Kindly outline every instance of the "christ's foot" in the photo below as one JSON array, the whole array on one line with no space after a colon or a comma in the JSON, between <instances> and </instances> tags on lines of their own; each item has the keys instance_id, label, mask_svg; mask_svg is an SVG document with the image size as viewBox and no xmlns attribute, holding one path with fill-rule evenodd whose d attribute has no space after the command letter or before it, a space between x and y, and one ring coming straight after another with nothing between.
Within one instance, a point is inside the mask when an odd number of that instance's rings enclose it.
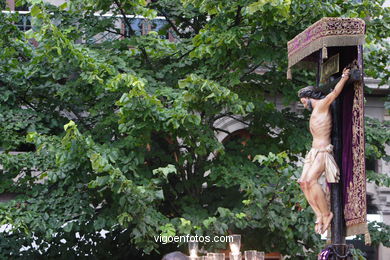
<instances>
[{"instance_id":1,"label":"christ's foot","mask_svg":"<svg viewBox=\"0 0 390 260\"><path fill-rule=\"evenodd\" d=\"M331 212L330 211L328 215L324 215L323 218L323 227L321 231L322 234L327 230L330 224L333 217L333 213Z\"/></svg>"},{"instance_id":2,"label":"christ's foot","mask_svg":"<svg viewBox=\"0 0 390 260\"><path fill-rule=\"evenodd\" d=\"M323 222L322 224L323 219L322 221L322 216L317 216L317 218L315 224L315 232L319 234L322 232L322 228Z\"/></svg>"}]
</instances>

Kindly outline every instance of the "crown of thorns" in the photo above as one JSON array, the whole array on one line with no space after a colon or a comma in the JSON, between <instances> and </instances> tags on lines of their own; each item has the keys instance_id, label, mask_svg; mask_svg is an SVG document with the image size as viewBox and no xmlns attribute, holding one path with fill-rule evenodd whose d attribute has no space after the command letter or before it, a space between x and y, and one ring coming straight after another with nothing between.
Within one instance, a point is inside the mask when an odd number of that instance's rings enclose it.
<instances>
[{"instance_id":1,"label":"crown of thorns","mask_svg":"<svg viewBox=\"0 0 390 260\"><path fill-rule=\"evenodd\" d=\"M322 92L315 89L314 86L309 86L304 88L303 88L298 91L298 97L301 98L306 97L316 99L321 99L325 97L325 96Z\"/></svg>"},{"instance_id":2,"label":"crown of thorns","mask_svg":"<svg viewBox=\"0 0 390 260\"><path fill-rule=\"evenodd\" d=\"M308 96L306 95L314 91L314 87L312 86L307 86L309 87L305 87L301 89L297 92L299 98L306 97Z\"/></svg>"}]
</instances>

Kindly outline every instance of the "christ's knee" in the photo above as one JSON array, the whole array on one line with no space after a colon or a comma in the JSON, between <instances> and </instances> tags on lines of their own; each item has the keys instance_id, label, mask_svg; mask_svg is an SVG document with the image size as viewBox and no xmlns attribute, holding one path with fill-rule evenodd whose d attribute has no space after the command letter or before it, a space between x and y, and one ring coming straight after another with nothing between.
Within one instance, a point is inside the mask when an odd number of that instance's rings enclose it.
<instances>
[{"instance_id":1,"label":"christ's knee","mask_svg":"<svg viewBox=\"0 0 390 260\"><path fill-rule=\"evenodd\" d=\"M309 187L309 182L305 180L301 180L299 183L302 191L307 191Z\"/></svg>"},{"instance_id":2,"label":"christ's knee","mask_svg":"<svg viewBox=\"0 0 390 260\"><path fill-rule=\"evenodd\" d=\"M318 184L318 183L317 179L310 179L312 180L308 180L307 183L307 189L309 189L309 190L313 188L314 186Z\"/></svg>"}]
</instances>

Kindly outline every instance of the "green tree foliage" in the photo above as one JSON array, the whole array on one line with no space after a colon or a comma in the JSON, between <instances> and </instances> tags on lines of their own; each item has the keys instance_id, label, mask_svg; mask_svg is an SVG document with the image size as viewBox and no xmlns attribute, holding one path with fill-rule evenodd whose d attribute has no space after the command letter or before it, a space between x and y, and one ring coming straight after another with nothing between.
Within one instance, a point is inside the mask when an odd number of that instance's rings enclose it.
<instances>
[{"instance_id":1,"label":"green tree foliage","mask_svg":"<svg viewBox=\"0 0 390 260\"><path fill-rule=\"evenodd\" d=\"M285 80L287 41L320 18L328 16L361 17L367 22L369 45L381 46L383 38L389 37L389 10L380 7L383 1L317 1L307 0L249 1L181 0L138 1L75 0L56 8L36 0L30 1L33 30L22 32L15 25L19 16L0 13L0 145L4 151L0 156L2 167L0 191L16 195L15 199L0 205L0 224L8 224L9 231L0 234L0 255L30 259L41 256L70 259L80 256L93 256L97 258L133 259L140 256L158 259L164 253L176 250L176 245L156 243L154 235L221 235L231 233L243 233L243 247L269 252L277 251L295 258L317 252L322 245L319 236L313 233L314 218L296 182L301 170L296 164L309 147L310 137L307 128L307 114L300 116L288 110L277 110L271 98L281 95L286 105L296 101L296 90L314 79L312 72L297 72L293 81ZM125 18L126 30L121 30L115 23L127 14L140 15L152 20L158 15L166 18L167 26L140 36ZM388 135L375 131L381 124L372 121L368 127L369 155L379 159L384 156L383 144L389 142ZM221 144L215 134L227 132L215 123L222 118L236 119L246 126L248 135L235 135ZM369 51L367 61L369 71L388 75L388 70L375 62ZM226 244L210 243L205 245L206 249L225 248ZM174 42L163 38L169 31L177 38ZM262 68L263 73L253 73L258 68ZM100 40L108 33L111 39ZM26 153L13 154L9 151L22 151ZM99 232L106 229L105 239Z\"/></svg>"},{"instance_id":2,"label":"green tree foliage","mask_svg":"<svg viewBox=\"0 0 390 260\"><path fill-rule=\"evenodd\" d=\"M390 145L390 121L380 122L377 120L370 118L366 118L366 129L365 133L366 137L366 156L369 161L374 161L379 159L383 159L384 161L389 162L390 158L388 154L386 154L385 145ZM390 187L390 177L385 173L378 173L372 170L367 170L367 179L372 182L380 186Z\"/></svg>"}]
</instances>

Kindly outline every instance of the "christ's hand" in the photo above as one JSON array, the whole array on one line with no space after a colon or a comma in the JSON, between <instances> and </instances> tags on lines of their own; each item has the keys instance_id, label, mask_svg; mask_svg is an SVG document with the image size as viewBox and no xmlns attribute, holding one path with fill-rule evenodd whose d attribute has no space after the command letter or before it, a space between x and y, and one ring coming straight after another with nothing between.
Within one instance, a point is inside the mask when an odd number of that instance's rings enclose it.
<instances>
[{"instance_id":1,"label":"christ's hand","mask_svg":"<svg viewBox=\"0 0 390 260\"><path fill-rule=\"evenodd\" d=\"M344 68L342 74L342 78L344 78L349 79L350 73L350 69L348 68Z\"/></svg>"}]
</instances>

